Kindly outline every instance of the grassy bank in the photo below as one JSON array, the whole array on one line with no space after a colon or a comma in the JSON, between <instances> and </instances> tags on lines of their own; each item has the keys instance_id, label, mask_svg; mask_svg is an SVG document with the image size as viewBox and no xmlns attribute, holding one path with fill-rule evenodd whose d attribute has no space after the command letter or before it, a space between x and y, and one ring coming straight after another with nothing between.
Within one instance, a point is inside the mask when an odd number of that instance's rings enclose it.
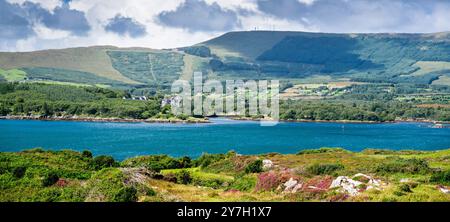
<instances>
[{"instance_id":1,"label":"grassy bank","mask_svg":"<svg viewBox=\"0 0 450 222\"><path fill-rule=\"evenodd\" d=\"M342 149L323 148L316 150L305 150L296 154L284 155L275 153L245 156L230 152L226 154L205 154L195 160L188 157L174 158L164 155L135 157L119 162L108 156L93 156L89 151L77 152L68 150L60 151L50 151L35 149L18 152L0 152L0 201L117 201L121 202L132 201L450 201L450 194L444 192L450 184L450 150L432 151L412 151L366 150L359 152L352 152ZM354 189L348 189L352 184Z\"/></svg>"}]
</instances>

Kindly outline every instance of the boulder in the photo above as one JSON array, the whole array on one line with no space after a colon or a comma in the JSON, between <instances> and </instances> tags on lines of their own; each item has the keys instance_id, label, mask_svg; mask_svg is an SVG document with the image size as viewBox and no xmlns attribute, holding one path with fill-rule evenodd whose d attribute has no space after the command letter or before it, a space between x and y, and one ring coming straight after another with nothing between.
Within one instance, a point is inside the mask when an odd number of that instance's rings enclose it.
<instances>
[{"instance_id":1,"label":"boulder","mask_svg":"<svg viewBox=\"0 0 450 222\"><path fill-rule=\"evenodd\" d=\"M382 182L367 175L360 173L354 175L354 176L350 178L346 176L340 176L335 179L332 183L329 189L334 188L338 188L339 191L348 193L352 196L358 195L361 191L372 189L375 189L380 190L382 185ZM362 177L365 178L363 182L356 180L353 179L358 177ZM360 186L362 185L367 185L365 186Z\"/></svg>"},{"instance_id":2,"label":"boulder","mask_svg":"<svg viewBox=\"0 0 450 222\"><path fill-rule=\"evenodd\" d=\"M330 187L330 189L335 188L339 188L340 191L349 193L352 196L359 194L359 186L364 183L357 181L356 181L345 176L340 176L333 180L333 181Z\"/></svg>"},{"instance_id":3,"label":"boulder","mask_svg":"<svg viewBox=\"0 0 450 222\"><path fill-rule=\"evenodd\" d=\"M284 183L284 188L285 186L284 192L290 192L295 188L298 183L298 181L293 179L292 176L288 181Z\"/></svg>"},{"instance_id":4,"label":"boulder","mask_svg":"<svg viewBox=\"0 0 450 222\"><path fill-rule=\"evenodd\" d=\"M266 171L272 169L274 166L273 162L270 160L266 159L262 161L263 165L263 167L262 167L264 171Z\"/></svg>"},{"instance_id":5,"label":"boulder","mask_svg":"<svg viewBox=\"0 0 450 222\"><path fill-rule=\"evenodd\" d=\"M446 194L450 194L450 189L447 187L442 186L438 186L438 188L442 193Z\"/></svg>"}]
</instances>

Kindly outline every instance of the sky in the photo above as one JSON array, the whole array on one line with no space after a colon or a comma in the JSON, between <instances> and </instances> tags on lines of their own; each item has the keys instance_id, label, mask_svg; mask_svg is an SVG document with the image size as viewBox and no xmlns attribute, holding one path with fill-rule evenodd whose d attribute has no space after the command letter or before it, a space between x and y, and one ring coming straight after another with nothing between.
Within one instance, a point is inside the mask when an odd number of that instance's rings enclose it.
<instances>
[{"instance_id":1,"label":"sky","mask_svg":"<svg viewBox=\"0 0 450 222\"><path fill-rule=\"evenodd\" d=\"M450 31L450 0L116 0L112 1L98 0L0 0L0 51L27 51L97 45L112 45L122 47L146 47L159 49L189 46L213 38L230 31L269 30L281 30L338 33L425 33Z\"/></svg>"}]
</instances>

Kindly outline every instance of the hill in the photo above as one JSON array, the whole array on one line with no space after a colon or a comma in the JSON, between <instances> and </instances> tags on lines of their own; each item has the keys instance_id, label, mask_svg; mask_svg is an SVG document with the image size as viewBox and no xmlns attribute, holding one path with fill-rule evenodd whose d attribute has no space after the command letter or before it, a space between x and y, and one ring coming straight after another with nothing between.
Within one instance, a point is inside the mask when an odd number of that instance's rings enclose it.
<instances>
[{"instance_id":1,"label":"hill","mask_svg":"<svg viewBox=\"0 0 450 222\"><path fill-rule=\"evenodd\" d=\"M177 79L190 79L193 71L203 71L209 78L226 79L277 79L294 83L315 81L321 83L333 81L347 81L373 83L395 83L447 85L450 74L450 33L420 34L341 34L263 31L251 31L249 32L231 32L205 42L183 48L164 50L156 50L145 48L120 48L112 46L100 46L26 52L0 52L0 81L52 81L61 83L94 84L110 87L146 89L152 91L169 89L172 82Z\"/></svg>"}]
</instances>

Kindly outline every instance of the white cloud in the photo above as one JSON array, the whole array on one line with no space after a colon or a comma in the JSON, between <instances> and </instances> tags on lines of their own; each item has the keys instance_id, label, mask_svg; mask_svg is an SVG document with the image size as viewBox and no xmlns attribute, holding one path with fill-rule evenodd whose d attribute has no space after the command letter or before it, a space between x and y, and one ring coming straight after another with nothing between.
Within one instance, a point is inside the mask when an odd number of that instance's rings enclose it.
<instances>
[{"instance_id":1,"label":"white cloud","mask_svg":"<svg viewBox=\"0 0 450 222\"><path fill-rule=\"evenodd\" d=\"M34 26L33 29L35 31L37 38L44 39L49 39L53 40L57 39L66 38L70 36L70 31L59 30L51 29L41 24L38 24Z\"/></svg>"},{"instance_id":2,"label":"white cloud","mask_svg":"<svg viewBox=\"0 0 450 222\"><path fill-rule=\"evenodd\" d=\"M14 3L22 4L23 3L27 1L29 2L38 3L44 8L50 11L51 10L58 6L61 6L62 4L61 0L7 0L7 2Z\"/></svg>"},{"instance_id":3,"label":"white cloud","mask_svg":"<svg viewBox=\"0 0 450 222\"><path fill-rule=\"evenodd\" d=\"M217 4L223 9L236 12L240 25L234 26L232 30L281 30L304 31L341 32L383 32L387 31L408 32L436 32L450 30L450 1L437 0L432 3L422 5L407 4L407 0L398 1L332 0L204 0L208 5ZM206 30L191 32L185 29L165 26L158 21L157 16L164 11L173 11L186 0L116 0L112 1L98 0L73 0L69 2L70 8L84 12L91 29L86 36L75 36L67 31L57 31L37 23L33 28L35 34L25 39L11 39L0 43L0 51L26 51L39 49L72 47L98 45L114 45L124 47L136 46L154 48L169 48L186 46L201 42L217 36L226 31ZM131 18L144 26L147 34L132 37L105 31L105 27L111 19L118 14ZM62 5L61 0L29 0L52 12L55 7ZM260 1L273 2L273 6L268 4L265 11L259 5ZM21 4L27 0L7 0L7 1ZM297 6L298 10L288 6ZM426 1L424 0L410 0L414 1ZM328 6L325 2L331 2ZM384 6L389 3L389 7Z\"/></svg>"}]
</instances>

